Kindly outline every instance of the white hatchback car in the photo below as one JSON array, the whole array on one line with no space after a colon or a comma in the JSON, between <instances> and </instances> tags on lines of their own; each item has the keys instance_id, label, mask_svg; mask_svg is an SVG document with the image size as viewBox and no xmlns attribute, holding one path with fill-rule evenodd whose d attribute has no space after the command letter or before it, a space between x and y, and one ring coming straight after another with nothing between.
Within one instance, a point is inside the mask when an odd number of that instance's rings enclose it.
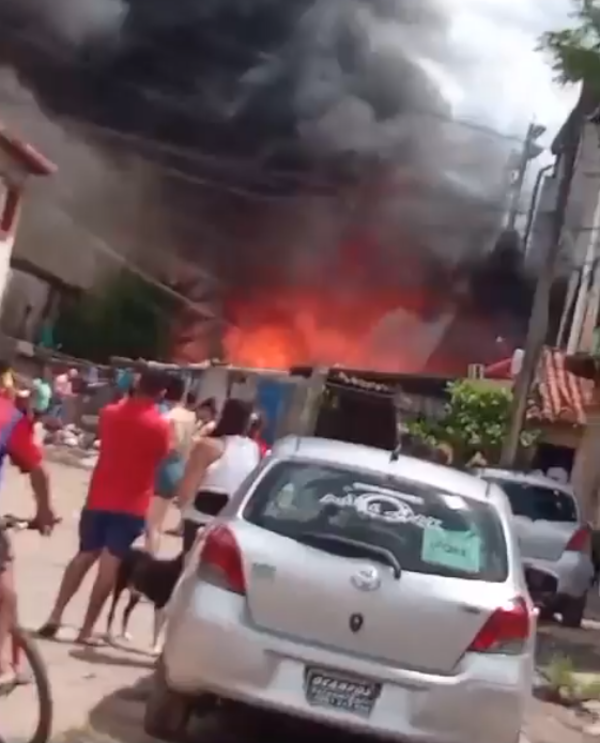
<instances>
[{"instance_id":1,"label":"white hatchback car","mask_svg":"<svg viewBox=\"0 0 600 743\"><path fill-rule=\"evenodd\" d=\"M200 536L171 604L165 644L144 718L147 732L167 738L178 734L196 705L225 700L391 740L431 743L517 743L532 683L535 614L524 580L507 500L499 486L449 468L371 448L322 439L289 438L279 442L217 520Z\"/></svg>"},{"instance_id":2,"label":"white hatchback car","mask_svg":"<svg viewBox=\"0 0 600 743\"><path fill-rule=\"evenodd\" d=\"M570 486L561 484L546 476L495 469L482 469L477 473L483 478L500 486L508 497L513 515L513 523L524 563L555 577L557 581L556 591L543 608L546 614L560 613L565 626L579 627L583 619L587 598L594 576L594 568L592 558L592 531L581 515L576 497Z\"/></svg>"}]
</instances>

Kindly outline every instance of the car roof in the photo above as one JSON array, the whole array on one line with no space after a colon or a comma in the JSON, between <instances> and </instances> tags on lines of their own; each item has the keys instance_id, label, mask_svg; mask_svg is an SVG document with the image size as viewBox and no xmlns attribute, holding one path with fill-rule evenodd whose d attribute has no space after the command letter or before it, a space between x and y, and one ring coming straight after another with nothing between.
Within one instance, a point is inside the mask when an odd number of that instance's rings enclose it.
<instances>
[{"instance_id":1,"label":"car roof","mask_svg":"<svg viewBox=\"0 0 600 743\"><path fill-rule=\"evenodd\" d=\"M520 482L526 484L558 490L567 494L573 495L573 489L567 484L562 483L557 480L539 473L527 473L495 468L484 468L476 471L478 475L485 478L490 477L498 481L502 480L512 482Z\"/></svg>"},{"instance_id":2,"label":"car roof","mask_svg":"<svg viewBox=\"0 0 600 743\"><path fill-rule=\"evenodd\" d=\"M272 457L283 459L310 460L354 469L369 470L375 473L402 478L481 501L490 499L490 486L485 480L446 466L403 455L393 459L392 452L377 448L324 438L289 436L277 441L272 449Z\"/></svg>"}]
</instances>

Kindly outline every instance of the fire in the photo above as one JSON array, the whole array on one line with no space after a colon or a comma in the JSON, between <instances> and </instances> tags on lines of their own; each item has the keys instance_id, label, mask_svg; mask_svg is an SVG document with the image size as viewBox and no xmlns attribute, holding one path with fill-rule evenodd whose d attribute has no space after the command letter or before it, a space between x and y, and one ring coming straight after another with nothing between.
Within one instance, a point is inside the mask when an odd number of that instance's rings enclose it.
<instances>
[{"instance_id":1,"label":"fire","mask_svg":"<svg viewBox=\"0 0 600 743\"><path fill-rule=\"evenodd\" d=\"M387 296L382 292L369 297L361 293L351 296L343 296L333 290L328 293L289 288L276 293L265 291L263 298L240 303L229 309L233 324L226 332L224 342L226 357L231 363L262 368L286 369L294 365L329 365L340 364L348 367L374 369L393 372L418 371L421 365L410 350L420 340L416 337L424 323L417 311L415 297L403 297L403 303L397 295ZM389 330L384 326L389 319Z\"/></svg>"},{"instance_id":2,"label":"fire","mask_svg":"<svg viewBox=\"0 0 600 743\"><path fill-rule=\"evenodd\" d=\"M237 286L222 300L227 324L222 341L224 356L229 363L256 368L288 369L292 366L341 365L345 367L395 373L462 373L473 359L481 360L490 355L484 341L497 337L481 318L474 317L475 324L465 324L465 308L451 274L428 279L421 253L418 249L403 251L401 256L387 255L376 242L364 238L347 242L332 259L320 256L310 272L295 277L294 284L263 272L262 286ZM206 355L203 335L189 328L176 345L176 356L186 360L202 360ZM455 340L446 348L445 338L457 335L457 317L461 316L458 348ZM461 347L470 344L470 351Z\"/></svg>"}]
</instances>

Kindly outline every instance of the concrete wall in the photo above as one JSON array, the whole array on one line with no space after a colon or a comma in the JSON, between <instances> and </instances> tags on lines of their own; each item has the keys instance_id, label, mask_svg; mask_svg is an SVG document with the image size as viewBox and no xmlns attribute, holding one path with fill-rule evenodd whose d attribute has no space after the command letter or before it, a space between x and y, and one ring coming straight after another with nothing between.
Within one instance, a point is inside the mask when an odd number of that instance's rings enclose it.
<instances>
[{"instance_id":1,"label":"concrete wall","mask_svg":"<svg viewBox=\"0 0 600 743\"><path fill-rule=\"evenodd\" d=\"M7 233L0 228L0 303L4 296L5 288L8 282L10 269L10 264L15 238L15 232L18 220L18 214L17 214ZM8 206L9 192L9 186L2 178L2 174L0 170L0 225L5 210Z\"/></svg>"},{"instance_id":2,"label":"concrete wall","mask_svg":"<svg viewBox=\"0 0 600 743\"><path fill-rule=\"evenodd\" d=\"M89 243L92 238L75 229L68 215L50 203L46 203L40 199L25 200L19 232L14 251L14 256L34 265L44 272L59 279L71 287L87 290L91 288L99 277L118 268L118 264L105 253L94 249Z\"/></svg>"},{"instance_id":3,"label":"concrete wall","mask_svg":"<svg viewBox=\"0 0 600 743\"><path fill-rule=\"evenodd\" d=\"M565 232L575 248L572 256L574 264L581 266L584 260L587 248L590 241L593 237L591 229L595 209L600 189L600 147L598 127L592 124L587 124L584 128L582 139L577 158L565 221Z\"/></svg>"}]
</instances>

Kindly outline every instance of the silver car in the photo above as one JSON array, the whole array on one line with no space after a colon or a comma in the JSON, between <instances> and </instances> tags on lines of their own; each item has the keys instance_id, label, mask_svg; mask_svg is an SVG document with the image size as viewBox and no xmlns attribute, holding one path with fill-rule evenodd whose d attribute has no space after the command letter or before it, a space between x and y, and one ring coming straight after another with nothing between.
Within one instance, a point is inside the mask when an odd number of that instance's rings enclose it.
<instances>
[{"instance_id":1,"label":"silver car","mask_svg":"<svg viewBox=\"0 0 600 743\"><path fill-rule=\"evenodd\" d=\"M500 486L508 497L513 513L513 520L523 560L527 564L554 575L559 581L555 598L546 609L547 613L560 613L565 626L580 627L585 610L587 595L594 576L594 570L591 557L592 543L590 528L582 519L577 501L571 488L545 476L493 469L483 469L478 473L487 480Z\"/></svg>"},{"instance_id":2,"label":"silver car","mask_svg":"<svg viewBox=\"0 0 600 743\"><path fill-rule=\"evenodd\" d=\"M375 449L323 439L290 438L280 441L218 519L200 536L170 606L166 640L146 709L146 732L164 737L175 736L197 703L208 709L216 699L284 713L313 722L387 739L428 743L517 743L532 680L535 613L524 580L507 500L499 488L473 476L441 466Z\"/></svg>"}]
</instances>

